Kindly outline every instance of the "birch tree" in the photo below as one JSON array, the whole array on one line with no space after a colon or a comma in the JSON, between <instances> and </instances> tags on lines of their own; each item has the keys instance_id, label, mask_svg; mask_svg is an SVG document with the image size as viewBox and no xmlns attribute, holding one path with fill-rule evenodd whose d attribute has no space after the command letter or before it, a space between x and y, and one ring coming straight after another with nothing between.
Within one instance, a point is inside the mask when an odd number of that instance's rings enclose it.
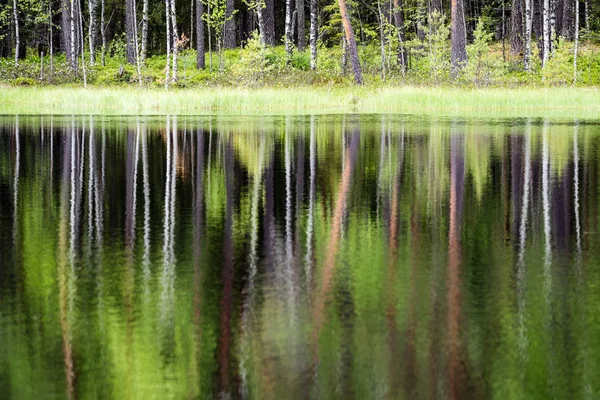
<instances>
[{"instance_id":1,"label":"birch tree","mask_svg":"<svg viewBox=\"0 0 600 400\"><path fill-rule=\"evenodd\" d=\"M166 29L166 57L165 80L165 88L167 89L169 88L170 72L171 48L172 34L170 23L170 0L165 0Z\"/></svg>"},{"instance_id":2,"label":"birch tree","mask_svg":"<svg viewBox=\"0 0 600 400\"><path fill-rule=\"evenodd\" d=\"M102 45L101 52L101 62L104 67L105 65L105 61L106 46L107 44L106 39L105 12L105 0L101 0L101 13L100 28Z\"/></svg>"},{"instance_id":3,"label":"birch tree","mask_svg":"<svg viewBox=\"0 0 600 400\"><path fill-rule=\"evenodd\" d=\"M573 78L573 83L575 84L577 80L577 59L578 55L579 35L579 0L575 0L575 8L574 13L575 17L574 28L574 52L573 69L574 73Z\"/></svg>"},{"instance_id":4,"label":"birch tree","mask_svg":"<svg viewBox=\"0 0 600 400\"><path fill-rule=\"evenodd\" d=\"M149 21L148 12L148 0L143 0L142 19L142 25L141 48L141 62L145 62L147 55L148 28Z\"/></svg>"},{"instance_id":5,"label":"birch tree","mask_svg":"<svg viewBox=\"0 0 600 400\"><path fill-rule=\"evenodd\" d=\"M90 58L90 64L95 65L95 53L96 31L96 16L97 0L88 0L89 21L88 26L88 35Z\"/></svg>"},{"instance_id":6,"label":"birch tree","mask_svg":"<svg viewBox=\"0 0 600 400\"><path fill-rule=\"evenodd\" d=\"M542 67L544 67L548 60L550 47L549 49L550 30L549 21L549 14L550 0L543 0L543 8L542 13L543 23L542 21L543 29L543 46L542 63Z\"/></svg>"},{"instance_id":7,"label":"birch tree","mask_svg":"<svg viewBox=\"0 0 600 400\"><path fill-rule=\"evenodd\" d=\"M196 44L197 58L196 63L197 69L205 69L205 49L204 26L204 21L203 17L204 13L204 4L202 0L195 0L196 7L195 11L196 33Z\"/></svg>"},{"instance_id":8,"label":"birch tree","mask_svg":"<svg viewBox=\"0 0 600 400\"><path fill-rule=\"evenodd\" d=\"M19 61L20 41L19 28L18 11L17 4L17 0L13 0L13 16L14 18L15 36L16 45L15 50L15 66L18 66Z\"/></svg>"},{"instance_id":9,"label":"birch tree","mask_svg":"<svg viewBox=\"0 0 600 400\"><path fill-rule=\"evenodd\" d=\"M529 72L531 68L531 40L532 18L532 4L533 4L531 0L525 0L525 30L524 41L525 45L524 62L524 69Z\"/></svg>"},{"instance_id":10,"label":"birch tree","mask_svg":"<svg viewBox=\"0 0 600 400\"><path fill-rule=\"evenodd\" d=\"M318 32L317 9L317 0L310 0L310 37L311 59L311 68L314 72L317 67L317 36Z\"/></svg>"},{"instance_id":11,"label":"birch tree","mask_svg":"<svg viewBox=\"0 0 600 400\"><path fill-rule=\"evenodd\" d=\"M178 31L177 26L176 15L175 0L170 0L170 9L171 23L173 43L172 54L173 59L172 60L172 81L175 82L177 81L178 64Z\"/></svg>"},{"instance_id":12,"label":"birch tree","mask_svg":"<svg viewBox=\"0 0 600 400\"><path fill-rule=\"evenodd\" d=\"M285 49L287 56L286 62L289 66L291 63L293 53L291 39L292 12L291 8L292 0L286 0L285 19Z\"/></svg>"}]
</instances>

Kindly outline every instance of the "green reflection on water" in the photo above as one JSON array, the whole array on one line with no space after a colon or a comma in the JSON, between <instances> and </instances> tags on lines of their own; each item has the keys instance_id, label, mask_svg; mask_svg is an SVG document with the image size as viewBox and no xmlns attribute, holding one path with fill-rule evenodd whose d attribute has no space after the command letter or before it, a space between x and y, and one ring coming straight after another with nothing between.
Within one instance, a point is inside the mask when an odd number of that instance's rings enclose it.
<instances>
[{"instance_id":1,"label":"green reflection on water","mask_svg":"<svg viewBox=\"0 0 600 400\"><path fill-rule=\"evenodd\" d=\"M201 398L217 396L259 398L597 398L600 349L598 224L600 131L595 121L440 119L414 116L327 116L277 117L0 117L0 340L0 392L11 398Z\"/></svg>"}]
</instances>

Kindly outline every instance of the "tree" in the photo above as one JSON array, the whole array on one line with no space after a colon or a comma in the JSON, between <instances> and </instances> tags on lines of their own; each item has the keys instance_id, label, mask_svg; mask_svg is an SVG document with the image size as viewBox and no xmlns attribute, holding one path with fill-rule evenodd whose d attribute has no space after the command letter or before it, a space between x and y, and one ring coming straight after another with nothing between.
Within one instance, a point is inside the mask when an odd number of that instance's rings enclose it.
<instances>
[{"instance_id":1,"label":"tree","mask_svg":"<svg viewBox=\"0 0 600 400\"><path fill-rule=\"evenodd\" d=\"M17 4L17 0L13 0L13 14L14 18L15 36L16 45L15 52L15 64L17 67L19 60L20 39L19 30L19 24L18 15Z\"/></svg>"},{"instance_id":2,"label":"tree","mask_svg":"<svg viewBox=\"0 0 600 400\"><path fill-rule=\"evenodd\" d=\"M524 69L529 72L531 68L531 41L532 19L532 13L533 13L531 0L525 0L525 35L524 40L525 44L524 63Z\"/></svg>"},{"instance_id":3,"label":"tree","mask_svg":"<svg viewBox=\"0 0 600 400\"><path fill-rule=\"evenodd\" d=\"M512 0L511 23L510 39L511 45L511 54L516 55L520 54L523 50L523 6L523 0ZM525 2L529 2L531 0L524 0Z\"/></svg>"},{"instance_id":4,"label":"tree","mask_svg":"<svg viewBox=\"0 0 600 400\"><path fill-rule=\"evenodd\" d=\"M100 28L102 45L101 54L101 60L103 67L105 64L105 56L107 44L106 39L105 13L105 0L101 0L101 15Z\"/></svg>"},{"instance_id":5,"label":"tree","mask_svg":"<svg viewBox=\"0 0 600 400\"><path fill-rule=\"evenodd\" d=\"M90 57L90 64L94 65L95 61L95 53L96 31L96 16L97 0L88 0L89 21L88 26L88 34Z\"/></svg>"},{"instance_id":6,"label":"tree","mask_svg":"<svg viewBox=\"0 0 600 400\"><path fill-rule=\"evenodd\" d=\"M577 79L577 58L578 54L579 36L579 0L575 0L575 8L574 13L575 17L574 26L574 47L573 70L573 83L576 83Z\"/></svg>"},{"instance_id":7,"label":"tree","mask_svg":"<svg viewBox=\"0 0 600 400\"><path fill-rule=\"evenodd\" d=\"M398 51L398 61L401 68L403 72L406 70L407 58L406 52L404 46L405 41L406 43L406 38L404 26L403 4L402 4L401 0L393 0L393 4L394 8L393 10L395 26L397 31L399 44Z\"/></svg>"},{"instance_id":8,"label":"tree","mask_svg":"<svg viewBox=\"0 0 600 400\"><path fill-rule=\"evenodd\" d=\"M264 16L265 2L262 0L244 0L244 2L248 7L249 11L253 10L256 12L259 28L259 40L262 46L266 44L265 39L265 29L266 31Z\"/></svg>"},{"instance_id":9,"label":"tree","mask_svg":"<svg viewBox=\"0 0 600 400\"><path fill-rule=\"evenodd\" d=\"M466 31L463 0L451 0L451 43L452 47L451 54L451 73L455 78L467 59L466 46Z\"/></svg>"},{"instance_id":10,"label":"tree","mask_svg":"<svg viewBox=\"0 0 600 400\"><path fill-rule=\"evenodd\" d=\"M170 74L171 49L172 36L172 32L170 24L170 0L165 0L166 30L166 57L165 80L165 88L167 89L169 88Z\"/></svg>"},{"instance_id":11,"label":"tree","mask_svg":"<svg viewBox=\"0 0 600 400\"><path fill-rule=\"evenodd\" d=\"M317 18L317 0L310 0L310 37L311 59L311 69L314 71L317 67L317 36L318 28L317 23L318 25Z\"/></svg>"},{"instance_id":12,"label":"tree","mask_svg":"<svg viewBox=\"0 0 600 400\"><path fill-rule=\"evenodd\" d=\"M235 48L236 44L236 26L234 16L236 12L235 7L235 0L226 0L225 17L225 22L223 40L223 45L225 49L231 49Z\"/></svg>"},{"instance_id":13,"label":"tree","mask_svg":"<svg viewBox=\"0 0 600 400\"><path fill-rule=\"evenodd\" d=\"M142 21L142 26L141 49L141 62L145 62L147 55L148 30L149 19L148 14L148 0L143 0Z\"/></svg>"},{"instance_id":14,"label":"tree","mask_svg":"<svg viewBox=\"0 0 600 400\"><path fill-rule=\"evenodd\" d=\"M207 7L209 12L204 14L204 21L207 23L210 41L210 32L213 28L217 45L220 65L220 70L223 70L223 62L222 51L224 47L224 32L227 21L233 18L233 14L227 17L226 12L226 0L206 0ZM209 51L211 46L209 42ZM212 69L212 61L211 63L211 71Z\"/></svg>"},{"instance_id":15,"label":"tree","mask_svg":"<svg viewBox=\"0 0 600 400\"><path fill-rule=\"evenodd\" d=\"M177 81L178 65L178 57L179 39L177 25L176 15L175 0L170 0L170 12L172 35L172 41L173 39L172 48L172 81L175 82Z\"/></svg>"},{"instance_id":16,"label":"tree","mask_svg":"<svg viewBox=\"0 0 600 400\"><path fill-rule=\"evenodd\" d=\"M136 52L135 45L136 37L135 32L137 24L136 11L136 0L126 0L125 4L126 6L126 39L127 37L126 54L127 62L130 64L136 64Z\"/></svg>"},{"instance_id":17,"label":"tree","mask_svg":"<svg viewBox=\"0 0 600 400\"><path fill-rule=\"evenodd\" d=\"M264 0L265 7L263 12L264 26L265 26L264 35L265 44L272 46L276 45L275 23L274 0Z\"/></svg>"},{"instance_id":18,"label":"tree","mask_svg":"<svg viewBox=\"0 0 600 400\"><path fill-rule=\"evenodd\" d=\"M291 6L292 0L286 0L285 17L285 49L287 56L286 62L288 65L291 64L292 56L293 52L292 47L292 37L291 39L292 34L291 29L292 31L292 13Z\"/></svg>"},{"instance_id":19,"label":"tree","mask_svg":"<svg viewBox=\"0 0 600 400\"><path fill-rule=\"evenodd\" d=\"M542 29L543 39L542 62L542 67L545 66L549 56L550 46L549 48L550 42L550 35L549 16L549 12L550 4L549 0L543 0L543 5L542 12L543 10L542 20L543 18L542 24L543 28Z\"/></svg>"},{"instance_id":20,"label":"tree","mask_svg":"<svg viewBox=\"0 0 600 400\"><path fill-rule=\"evenodd\" d=\"M204 13L204 5L202 0L196 0L196 13L195 17L196 27L196 41L197 61L196 65L198 69L205 69L205 51L204 28L204 21L203 17Z\"/></svg>"},{"instance_id":21,"label":"tree","mask_svg":"<svg viewBox=\"0 0 600 400\"><path fill-rule=\"evenodd\" d=\"M345 0L338 0L338 3L345 33L345 37L350 55L351 62L355 80L356 85L362 85L363 81L362 72L360 62L358 56L357 48L353 29L350 20Z\"/></svg>"},{"instance_id":22,"label":"tree","mask_svg":"<svg viewBox=\"0 0 600 400\"><path fill-rule=\"evenodd\" d=\"M304 0L296 0L297 16L297 23L298 51L304 51L306 47L305 26L305 7Z\"/></svg>"}]
</instances>

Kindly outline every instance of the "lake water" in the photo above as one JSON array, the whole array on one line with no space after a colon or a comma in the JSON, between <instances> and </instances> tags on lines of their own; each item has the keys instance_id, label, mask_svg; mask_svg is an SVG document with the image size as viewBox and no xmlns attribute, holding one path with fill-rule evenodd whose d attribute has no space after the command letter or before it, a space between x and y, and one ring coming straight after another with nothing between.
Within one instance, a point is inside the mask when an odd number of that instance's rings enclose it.
<instances>
[{"instance_id":1,"label":"lake water","mask_svg":"<svg viewBox=\"0 0 600 400\"><path fill-rule=\"evenodd\" d=\"M457 399L482 398L519 399L592 399L600 397L600 125L597 121L538 119L470 119L390 115L273 117L134 117L0 116L0 397L10 399L183 399L190 398Z\"/></svg>"}]
</instances>

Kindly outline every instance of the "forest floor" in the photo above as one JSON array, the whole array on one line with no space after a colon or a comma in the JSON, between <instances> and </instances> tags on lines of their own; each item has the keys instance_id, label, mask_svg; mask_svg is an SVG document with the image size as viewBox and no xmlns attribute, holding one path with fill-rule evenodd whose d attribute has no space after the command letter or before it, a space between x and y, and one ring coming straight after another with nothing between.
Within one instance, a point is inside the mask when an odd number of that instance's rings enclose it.
<instances>
[{"instance_id":1,"label":"forest floor","mask_svg":"<svg viewBox=\"0 0 600 400\"><path fill-rule=\"evenodd\" d=\"M216 114L247 115L386 113L405 114L423 114L457 116L526 117L600 118L600 90L596 88L534 88L500 89L495 88L477 89L413 87L326 87L242 89L232 88L171 89L123 87L118 88L34 87L5 87L0 92L0 114L83 114L138 115L174 114L185 115Z\"/></svg>"}]
</instances>

